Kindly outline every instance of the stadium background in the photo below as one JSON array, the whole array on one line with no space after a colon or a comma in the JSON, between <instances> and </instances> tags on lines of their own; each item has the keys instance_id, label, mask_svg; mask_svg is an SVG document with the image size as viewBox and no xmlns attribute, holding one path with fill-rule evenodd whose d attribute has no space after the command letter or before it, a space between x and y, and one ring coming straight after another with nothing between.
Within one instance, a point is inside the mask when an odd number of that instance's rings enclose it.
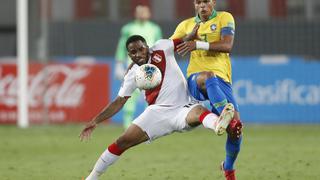
<instances>
[{"instance_id":1,"label":"stadium background","mask_svg":"<svg viewBox=\"0 0 320 180\"><path fill-rule=\"evenodd\" d=\"M17 116L16 112L17 92L16 65L16 0L1 0L0 16L0 151L3 155L0 160L0 173L4 179L45 179L50 176L54 179L78 179L86 174L102 148L122 131L121 127L112 125L102 128L111 134L98 130L94 143L82 145L74 143L74 139L81 129L83 122L90 120L102 107L116 96L120 83L113 76L115 50L120 33L121 26L132 19L133 8L138 4L149 4L153 13L152 19L161 26L165 39L170 36L179 22L183 19L194 15L192 1L180 0L29 0L29 63L30 79L29 86L29 103L31 126L30 131L22 131L6 124L15 124ZM236 33L235 44L232 52L234 89L241 111L242 119L246 124L247 137L239 162L239 169L247 171L239 171L241 179L316 179L320 177L317 166L320 150L318 143L320 115L320 0L217 0L217 10L225 10L231 12L236 20ZM120 170L115 172L114 179L120 176L139 179L148 179L147 175L134 172L139 166L124 164L140 160L135 155L133 159L127 157L119 166L128 168L128 175ZM170 174L165 167L173 167L168 164L156 166L150 166L149 171L156 169L160 179L170 179ZM163 142L175 147L177 140L194 152L200 149L187 146L188 142L181 136L174 136L175 140L169 138ZM192 134L186 135L187 139L200 137L204 140L211 137L200 130ZM60 124L66 122L81 122L79 126L38 126L34 124ZM179 57L179 63L184 72L187 65L186 58ZM223 145L223 140L216 139L206 145L209 149L217 143ZM180 155L164 149L163 153L174 159ZM161 158L145 151L146 159L155 158L162 162ZM121 111L111 121L117 124L121 123ZM223 149L217 149L215 156L210 158L223 157ZM30 157L22 156L21 145L25 148ZM180 178L187 179L198 173L193 172ZM42 170L47 173L32 175L31 173ZM143 110L142 98L137 113ZM161 149L161 144L155 144L154 150ZM16 166L23 166L20 172L16 173ZM201 150L199 159L208 152ZM143 148L139 148L130 155L140 152ZM53 162L46 167L43 163L48 161ZM193 139L193 144L198 143L199 139ZM20 159L27 160L21 165ZM68 167L72 171L62 171ZM77 158L82 156L84 163ZM208 174L204 179L211 179ZM261 154L267 154L262 159ZM178 179L174 174L172 179ZM79 148L83 149L76 154ZM178 152L185 149L177 149ZM162 173L169 176L161 176Z\"/></svg>"},{"instance_id":2,"label":"stadium background","mask_svg":"<svg viewBox=\"0 0 320 180\"><path fill-rule=\"evenodd\" d=\"M217 9L230 11L236 18L236 39L232 54L235 92L242 111L242 117L245 122L282 123L320 123L320 105L319 63L320 55L320 20L319 16L320 2L313 0L302 1L298 0L222 0L217 2ZM29 0L29 22L29 47L30 63L40 64L55 63L70 64L81 61L95 62L108 68L103 76L106 87L98 93L94 93L95 89L102 89L91 87L98 83L92 83L97 75L88 75L90 86L86 83L82 94L78 95L78 102L61 102L63 90L63 85L68 86L63 79L68 80L68 76L60 72L61 80L52 83L61 86L60 91L50 96L47 91L54 85L42 84L44 90L38 92L34 95L37 102L30 106L31 110L37 112L30 115L38 122L44 119L51 121L84 121L90 119L106 103L115 97L120 84L113 76L114 55L121 27L125 23L132 19L133 8L138 4L146 4L151 7L153 14L152 19L161 25L165 39L169 37L173 32L176 26L182 19L193 16L194 12L192 3L187 3L183 0L168 0L164 1L150 0L69 0L63 1L41 0ZM13 71L7 70L7 63L15 63L16 47L16 18L15 1L9 0L2 0L0 10L0 51L2 71L2 79L0 107L0 121L13 122L16 117L14 104L9 99L15 97L10 83L5 81ZM31 67L36 77L43 75L48 69ZM178 57L183 71L187 62L185 58ZM91 113L83 115L76 112L82 107ZM116 122L121 122L121 112L112 119ZM81 77L77 78L70 87L76 86ZM142 112L141 107L136 113Z\"/></svg>"}]
</instances>

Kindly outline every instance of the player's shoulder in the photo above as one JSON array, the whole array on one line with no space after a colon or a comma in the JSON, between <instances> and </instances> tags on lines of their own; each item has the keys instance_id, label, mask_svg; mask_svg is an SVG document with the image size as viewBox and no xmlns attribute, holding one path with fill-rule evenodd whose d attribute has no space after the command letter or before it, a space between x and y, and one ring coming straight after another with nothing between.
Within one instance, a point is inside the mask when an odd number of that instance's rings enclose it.
<instances>
[{"instance_id":1,"label":"player's shoulder","mask_svg":"<svg viewBox=\"0 0 320 180\"><path fill-rule=\"evenodd\" d=\"M165 46L173 42L172 41L171 39L160 39L158 40L157 40L154 46Z\"/></svg>"},{"instance_id":2,"label":"player's shoulder","mask_svg":"<svg viewBox=\"0 0 320 180\"><path fill-rule=\"evenodd\" d=\"M157 40L155 44L150 48L153 50L165 50L171 47L172 45L173 47L173 41L170 39L160 39L158 40Z\"/></svg>"},{"instance_id":3,"label":"player's shoulder","mask_svg":"<svg viewBox=\"0 0 320 180\"><path fill-rule=\"evenodd\" d=\"M180 24L186 24L195 23L196 19L195 21L195 17L191 17L191 18L186 19L181 22Z\"/></svg>"},{"instance_id":4,"label":"player's shoulder","mask_svg":"<svg viewBox=\"0 0 320 180\"><path fill-rule=\"evenodd\" d=\"M222 18L225 17L232 17L233 19L233 15L229 12L225 11L217 11L217 16Z\"/></svg>"}]
</instances>

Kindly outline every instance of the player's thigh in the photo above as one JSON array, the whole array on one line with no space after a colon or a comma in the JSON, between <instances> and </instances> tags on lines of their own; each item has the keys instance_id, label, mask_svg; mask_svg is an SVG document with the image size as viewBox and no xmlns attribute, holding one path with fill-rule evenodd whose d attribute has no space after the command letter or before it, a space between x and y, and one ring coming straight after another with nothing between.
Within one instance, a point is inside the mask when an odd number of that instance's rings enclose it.
<instances>
[{"instance_id":1,"label":"player's thigh","mask_svg":"<svg viewBox=\"0 0 320 180\"><path fill-rule=\"evenodd\" d=\"M176 131L181 132L190 130L195 127L199 125L200 125L198 116L199 117L201 113L205 111L202 106L198 103L190 103L178 108L178 109L175 114L174 118L171 122L173 127L174 126L176 130Z\"/></svg>"},{"instance_id":2,"label":"player's thigh","mask_svg":"<svg viewBox=\"0 0 320 180\"><path fill-rule=\"evenodd\" d=\"M148 135L149 139L150 142L160 137L170 134L175 131L175 127L172 125L171 121L174 119L175 115L174 113L178 113L175 110L176 108L161 107L156 105L152 105L147 107L145 111L133 121L133 125L134 124L138 126Z\"/></svg>"}]
</instances>

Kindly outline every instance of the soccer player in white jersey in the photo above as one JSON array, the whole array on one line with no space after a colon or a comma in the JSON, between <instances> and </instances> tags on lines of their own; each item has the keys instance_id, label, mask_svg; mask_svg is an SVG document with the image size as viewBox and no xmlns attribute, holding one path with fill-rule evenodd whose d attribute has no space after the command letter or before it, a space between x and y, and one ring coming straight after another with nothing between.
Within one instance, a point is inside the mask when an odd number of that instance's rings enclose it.
<instances>
[{"instance_id":1,"label":"soccer player in white jersey","mask_svg":"<svg viewBox=\"0 0 320 180\"><path fill-rule=\"evenodd\" d=\"M134 79L135 71L140 65L148 63L156 65L160 70L162 74L161 84L155 88L150 90L146 90L145 97L149 105L141 115L137 117L125 132L101 154L89 176L85 180L97 180L100 175L105 172L108 167L118 160L121 154L128 149L143 142L152 141L160 137L176 132L180 132L189 130L201 124L206 128L213 130L219 135L223 134L227 130L229 134L236 129L227 128L234 115L234 108L232 104L227 105L219 117L208 110L199 104L191 101L188 91L186 81L174 57L175 46L182 42L181 40L159 40L153 47L149 48L144 38L138 35L135 35L128 38L126 45L129 57L134 61L129 67L123 83L115 100L111 102L107 107L85 126L80 135L80 140L88 139L93 131L99 123L111 117L122 108L130 96L137 88Z\"/></svg>"}]
</instances>

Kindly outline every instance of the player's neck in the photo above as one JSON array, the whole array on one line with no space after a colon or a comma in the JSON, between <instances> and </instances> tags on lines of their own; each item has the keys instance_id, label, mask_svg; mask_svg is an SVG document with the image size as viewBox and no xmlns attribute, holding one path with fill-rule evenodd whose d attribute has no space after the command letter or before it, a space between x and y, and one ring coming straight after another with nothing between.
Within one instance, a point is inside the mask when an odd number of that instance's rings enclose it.
<instances>
[{"instance_id":1,"label":"player's neck","mask_svg":"<svg viewBox=\"0 0 320 180\"><path fill-rule=\"evenodd\" d=\"M209 20L209 16L200 16L201 22L205 22Z\"/></svg>"},{"instance_id":2,"label":"player's neck","mask_svg":"<svg viewBox=\"0 0 320 180\"><path fill-rule=\"evenodd\" d=\"M217 15L217 13L214 9L211 14L203 15L202 16L199 14L197 15L196 20L198 22L203 22L204 23L210 20L211 19L216 17Z\"/></svg>"}]
</instances>

